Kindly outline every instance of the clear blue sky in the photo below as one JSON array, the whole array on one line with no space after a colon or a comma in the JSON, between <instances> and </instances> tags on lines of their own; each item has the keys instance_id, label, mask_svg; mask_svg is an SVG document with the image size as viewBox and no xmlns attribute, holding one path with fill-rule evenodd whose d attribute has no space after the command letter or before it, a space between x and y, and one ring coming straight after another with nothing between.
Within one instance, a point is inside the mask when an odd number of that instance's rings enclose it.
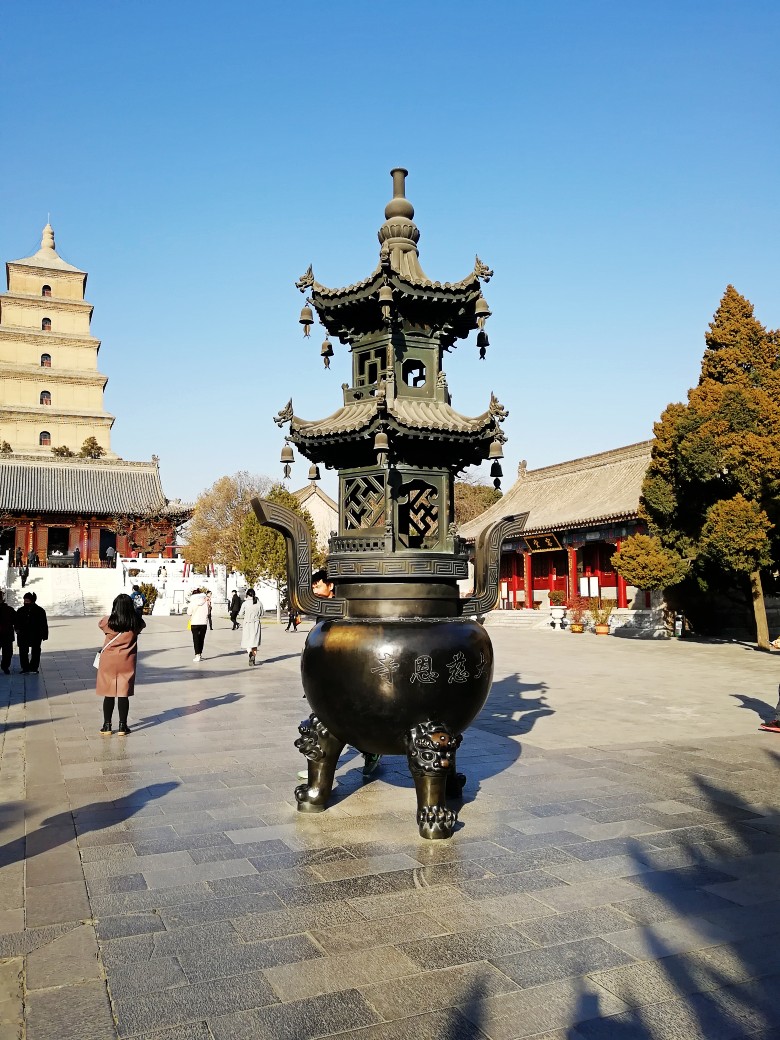
<instances>
[{"instance_id":1,"label":"clear blue sky","mask_svg":"<svg viewBox=\"0 0 780 1040\"><path fill-rule=\"evenodd\" d=\"M415 206L423 268L435 280L458 280L470 271L475 252L496 271L485 293L493 311L487 362L479 362L473 339L446 359L454 406L470 416L484 411L492 388L508 408L507 486L521 457L533 468L647 438L664 405L683 398L698 376L705 330L728 282L754 302L759 320L780 326L778 224L780 4L775 0L656 0L646 3L546 0L287 3L43 1L4 5L0 58L4 120L0 156L0 259L15 259L35 251L49 211L61 256L88 271L94 334L103 340L99 366L109 377L105 406L116 415L111 444L126 459L160 455L167 495L190 499L220 475L243 469L278 477L282 437L271 418L292 394L297 414L314 419L335 411L350 372L348 351L339 345L329 373L319 361L320 329L304 340L297 320L302 300L293 283L311 261L319 281L332 286L351 284L374 268L392 165L408 167L408 194ZM305 484L308 462L298 460L291 487Z\"/></svg>"}]
</instances>

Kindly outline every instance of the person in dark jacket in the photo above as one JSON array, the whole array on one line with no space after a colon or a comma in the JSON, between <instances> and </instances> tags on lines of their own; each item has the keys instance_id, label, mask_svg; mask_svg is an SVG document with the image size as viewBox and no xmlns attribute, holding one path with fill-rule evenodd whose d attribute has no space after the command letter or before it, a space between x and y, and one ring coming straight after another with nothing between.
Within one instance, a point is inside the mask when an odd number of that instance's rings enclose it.
<instances>
[{"instance_id":1,"label":"person in dark jacket","mask_svg":"<svg viewBox=\"0 0 780 1040\"><path fill-rule=\"evenodd\" d=\"M232 629L235 630L239 627L237 622L237 618L242 606L242 599L234 589L229 604L229 613L232 624Z\"/></svg>"},{"instance_id":2,"label":"person in dark jacket","mask_svg":"<svg viewBox=\"0 0 780 1040\"><path fill-rule=\"evenodd\" d=\"M48 639L48 627L46 611L35 603L35 594L26 592L23 599L23 606L16 611L14 626L16 630L21 670L24 674L37 674L39 670L42 642Z\"/></svg>"},{"instance_id":3,"label":"person in dark jacket","mask_svg":"<svg viewBox=\"0 0 780 1040\"><path fill-rule=\"evenodd\" d=\"M10 674L10 667L13 655L14 631L16 612L12 607L5 602L4 593L0 590L0 667L5 675Z\"/></svg>"},{"instance_id":4,"label":"person in dark jacket","mask_svg":"<svg viewBox=\"0 0 780 1040\"><path fill-rule=\"evenodd\" d=\"M21 581L21 585L23 589L29 577L29 567L26 563L19 569L19 574Z\"/></svg>"}]
</instances>

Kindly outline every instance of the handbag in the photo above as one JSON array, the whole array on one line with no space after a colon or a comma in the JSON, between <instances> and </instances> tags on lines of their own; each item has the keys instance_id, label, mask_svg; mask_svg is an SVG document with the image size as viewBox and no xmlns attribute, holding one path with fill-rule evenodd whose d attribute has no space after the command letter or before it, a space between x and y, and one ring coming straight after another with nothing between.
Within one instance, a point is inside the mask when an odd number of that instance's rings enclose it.
<instances>
[{"instance_id":1,"label":"handbag","mask_svg":"<svg viewBox=\"0 0 780 1040\"><path fill-rule=\"evenodd\" d=\"M93 661L93 668L98 669L100 664L100 660L103 652L106 649L118 638L121 633L118 633L99 651L95 654Z\"/></svg>"}]
</instances>

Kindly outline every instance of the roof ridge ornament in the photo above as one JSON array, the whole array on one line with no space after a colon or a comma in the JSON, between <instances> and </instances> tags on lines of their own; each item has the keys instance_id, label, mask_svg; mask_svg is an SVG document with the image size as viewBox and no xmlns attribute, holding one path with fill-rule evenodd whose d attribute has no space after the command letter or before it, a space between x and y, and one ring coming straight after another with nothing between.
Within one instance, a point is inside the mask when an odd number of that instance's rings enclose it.
<instances>
[{"instance_id":1,"label":"roof ridge ornament","mask_svg":"<svg viewBox=\"0 0 780 1040\"><path fill-rule=\"evenodd\" d=\"M300 279L295 282L296 288L298 288L300 292L305 293L307 289L313 288L315 282L313 274L313 266L311 263Z\"/></svg>"},{"instance_id":2,"label":"roof ridge ornament","mask_svg":"<svg viewBox=\"0 0 780 1040\"><path fill-rule=\"evenodd\" d=\"M492 278L494 271L481 261L478 255L476 255L473 273L476 278L487 283Z\"/></svg>"},{"instance_id":3,"label":"roof ridge ornament","mask_svg":"<svg viewBox=\"0 0 780 1040\"><path fill-rule=\"evenodd\" d=\"M292 398L290 398L287 404L279 412L274 418L275 424L280 428L287 422L291 421L294 415Z\"/></svg>"}]
</instances>

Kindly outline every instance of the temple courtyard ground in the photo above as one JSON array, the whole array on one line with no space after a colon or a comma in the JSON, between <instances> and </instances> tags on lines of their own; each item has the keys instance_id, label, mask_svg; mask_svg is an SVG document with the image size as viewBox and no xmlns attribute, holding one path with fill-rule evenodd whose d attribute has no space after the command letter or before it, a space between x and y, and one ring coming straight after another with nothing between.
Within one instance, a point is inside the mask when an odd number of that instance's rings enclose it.
<instances>
[{"instance_id":1,"label":"temple courtyard ground","mask_svg":"<svg viewBox=\"0 0 780 1040\"><path fill-rule=\"evenodd\" d=\"M566 1040L780 1037L780 791L780 737L756 730L777 699L778 660L742 645L638 641L495 628L496 677L488 704L464 740L458 766L469 775L458 831L450 841L426 842L416 836L413 788L403 758L388 758L365 784L355 752L344 754L332 808L317 817L296 814L293 791L303 760L292 745L307 707L301 696L298 660L305 636L265 624L260 666L249 670L224 617L207 637L204 662L196 666L184 618L152 618L142 640L137 693L131 705L131 736L102 738L92 662L99 635L94 619L54 619L39 676L0 676L0 720L4 721L0 784L0 1037L34 1040L263 1040L337 1036L345 1040Z\"/></svg>"}]
</instances>

